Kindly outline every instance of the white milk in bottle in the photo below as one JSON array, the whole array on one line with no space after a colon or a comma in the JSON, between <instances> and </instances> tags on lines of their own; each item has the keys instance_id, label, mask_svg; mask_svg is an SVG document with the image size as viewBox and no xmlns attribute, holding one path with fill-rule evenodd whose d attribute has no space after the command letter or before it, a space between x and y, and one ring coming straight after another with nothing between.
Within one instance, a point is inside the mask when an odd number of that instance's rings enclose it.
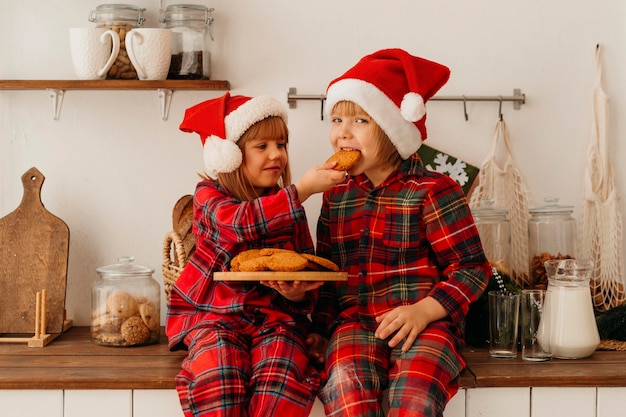
<instances>
[{"instance_id":1,"label":"white milk in bottle","mask_svg":"<svg viewBox=\"0 0 626 417\"><path fill-rule=\"evenodd\" d=\"M564 259L546 261L545 266L548 276L548 288L551 292L551 296L546 302L538 336L539 342L544 349L551 352L555 358L569 359L584 358L590 356L598 347L600 340L593 310L589 281L593 267L593 261L587 260Z\"/></svg>"}]
</instances>

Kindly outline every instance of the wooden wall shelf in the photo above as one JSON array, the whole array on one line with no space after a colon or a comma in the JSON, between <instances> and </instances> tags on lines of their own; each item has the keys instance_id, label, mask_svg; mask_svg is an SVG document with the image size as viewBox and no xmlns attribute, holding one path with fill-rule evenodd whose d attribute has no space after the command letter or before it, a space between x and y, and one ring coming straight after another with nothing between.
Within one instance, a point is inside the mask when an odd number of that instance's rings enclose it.
<instances>
[{"instance_id":1,"label":"wooden wall shelf","mask_svg":"<svg viewBox=\"0 0 626 417\"><path fill-rule=\"evenodd\" d=\"M46 90L52 100L53 119L58 121L65 90L156 90L161 104L161 117L165 122L168 118L171 99L174 90L230 90L230 82L223 80L0 80L0 90Z\"/></svg>"},{"instance_id":2,"label":"wooden wall shelf","mask_svg":"<svg viewBox=\"0 0 626 417\"><path fill-rule=\"evenodd\" d=\"M11 90L29 90L48 89L71 90L96 90L100 89L109 90L167 89L174 90L230 90L230 85L228 81L216 80L0 80L0 89Z\"/></svg>"}]
</instances>

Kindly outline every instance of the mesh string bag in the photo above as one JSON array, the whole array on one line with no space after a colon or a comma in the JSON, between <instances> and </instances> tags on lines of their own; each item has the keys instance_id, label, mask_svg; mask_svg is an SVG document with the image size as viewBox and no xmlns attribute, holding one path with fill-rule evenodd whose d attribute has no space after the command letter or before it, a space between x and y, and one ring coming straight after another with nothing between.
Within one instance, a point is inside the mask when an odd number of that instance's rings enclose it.
<instances>
[{"instance_id":1,"label":"mesh string bag","mask_svg":"<svg viewBox=\"0 0 626 417\"><path fill-rule=\"evenodd\" d=\"M503 119L499 119L495 126L493 147L480 168L478 176L478 183L470 197L470 208L478 208L483 200L493 200L495 206L508 208L511 234L510 264L509 269L512 281L521 288L530 287L528 248L529 193L521 175L513 159L509 144L509 134L508 129Z\"/></svg>"},{"instance_id":2,"label":"mesh string bag","mask_svg":"<svg viewBox=\"0 0 626 417\"><path fill-rule=\"evenodd\" d=\"M588 160L583 181L583 194L580 221L579 222L580 257L592 259L596 265L590 281L594 307L597 311L604 311L623 304L626 300L624 289L622 248L622 222L613 175L613 171L609 158L607 131L609 116L609 108L608 97L602 88L603 80L599 46L597 46L595 55L596 73L592 104L592 128L588 149Z\"/></svg>"}]
</instances>

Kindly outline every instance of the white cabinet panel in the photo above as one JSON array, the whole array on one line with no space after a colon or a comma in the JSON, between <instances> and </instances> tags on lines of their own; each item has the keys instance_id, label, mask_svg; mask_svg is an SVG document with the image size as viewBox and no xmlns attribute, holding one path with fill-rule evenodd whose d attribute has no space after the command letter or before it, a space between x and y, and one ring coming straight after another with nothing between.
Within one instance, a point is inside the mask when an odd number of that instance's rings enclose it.
<instances>
[{"instance_id":1,"label":"white cabinet panel","mask_svg":"<svg viewBox=\"0 0 626 417\"><path fill-rule=\"evenodd\" d=\"M64 417L132 417L132 390L65 390L65 410Z\"/></svg>"},{"instance_id":2,"label":"white cabinet panel","mask_svg":"<svg viewBox=\"0 0 626 417\"><path fill-rule=\"evenodd\" d=\"M0 415L10 417L63 417L63 390L0 390Z\"/></svg>"},{"instance_id":3,"label":"white cabinet panel","mask_svg":"<svg viewBox=\"0 0 626 417\"><path fill-rule=\"evenodd\" d=\"M597 417L622 417L626 415L626 388L622 387L608 387L604 388L600 387L597 391L598 400L597 403Z\"/></svg>"},{"instance_id":4,"label":"white cabinet panel","mask_svg":"<svg viewBox=\"0 0 626 417\"><path fill-rule=\"evenodd\" d=\"M176 389L153 389L151 390L133 390L133 417L183 417L184 415L182 411Z\"/></svg>"},{"instance_id":5,"label":"white cabinet panel","mask_svg":"<svg viewBox=\"0 0 626 417\"><path fill-rule=\"evenodd\" d=\"M532 402L532 417L554 417L555 415L571 417L596 417L596 387L541 387L539 388L532 388L531 394Z\"/></svg>"},{"instance_id":6,"label":"white cabinet panel","mask_svg":"<svg viewBox=\"0 0 626 417\"><path fill-rule=\"evenodd\" d=\"M444 411L444 417L465 417L465 389L460 389L454 397L450 401L447 405ZM325 415L322 402L318 399L317 399L310 413L309 417L325 417ZM387 395L385 392L383 403L386 404L387 399ZM383 407L386 411L387 408L385 404ZM133 417L145 417L136 415Z\"/></svg>"},{"instance_id":7,"label":"white cabinet panel","mask_svg":"<svg viewBox=\"0 0 626 417\"><path fill-rule=\"evenodd\" d=\"M465 389L460 389L451 399L446 406L444 413L444 417L465 417L466 391Z\"/></svg>"},{"instance_id":8,"label":"white cabinet panel","mask_svg":"<svg viewBox=\"0 0 626 417\"><path fill-rule=\"evenodd\" d=\"M497 388L473 388L468 390L466 395L467 417L530 417L530 388Z\"/></svg>"}]
</instances>

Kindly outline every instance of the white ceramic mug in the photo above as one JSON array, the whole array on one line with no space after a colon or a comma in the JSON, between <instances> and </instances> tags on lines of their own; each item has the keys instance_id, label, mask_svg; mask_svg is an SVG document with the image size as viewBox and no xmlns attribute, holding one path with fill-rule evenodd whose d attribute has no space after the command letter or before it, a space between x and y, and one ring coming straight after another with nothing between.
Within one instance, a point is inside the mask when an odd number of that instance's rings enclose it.
<instances>
[{"instance_id":1,"label":"white ceramic mug","mask_svg":"<svg viewBox=\"0 0 626 417\"><path fill-rule=\"evenodd\" d=\"M104 28L70 28L70 48L74 69L79 79L104 79L107 73L115 61L118 55L120 47L120 40L118 34L112 30Z\"/></svg>"},{"instance_id":2,"label":"white ceramic mug","mask_svg":"<svg viewBox=\"0 0 626 417\"><path fill-rule=\"evenodd\" d=\"M162 80L167 78L171 60L171 30L158 28L138 28L130 30L126 35L125 42L127 52L140 80Z\"/></svg>"}]
</instances>

